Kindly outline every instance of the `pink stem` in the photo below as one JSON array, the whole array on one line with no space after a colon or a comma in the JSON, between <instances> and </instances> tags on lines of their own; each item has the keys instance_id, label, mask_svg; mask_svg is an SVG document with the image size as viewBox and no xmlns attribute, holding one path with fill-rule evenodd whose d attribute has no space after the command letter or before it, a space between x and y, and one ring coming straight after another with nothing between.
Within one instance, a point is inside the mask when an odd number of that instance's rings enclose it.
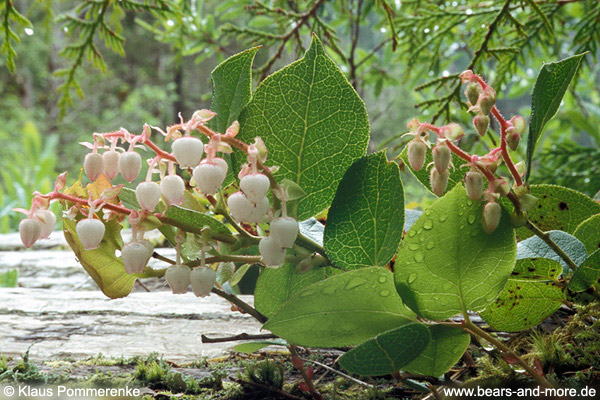
<instances>
[{"instance_id":1,"label":"pink stem","mask_svg":"<svg viewBox=\"0 0 600 400\"><path fill-rule=\"evenodd\" d=\"M89 206L88 200L76 197L62 193L58 192L53 192L48 195L49 199L52 200L58 199L59 200L64 200L68 201L85 206ZM128 215L133 211L124 207L109 203L104 203L103 207L122 214Z\"/></svg>"}]
</instances>

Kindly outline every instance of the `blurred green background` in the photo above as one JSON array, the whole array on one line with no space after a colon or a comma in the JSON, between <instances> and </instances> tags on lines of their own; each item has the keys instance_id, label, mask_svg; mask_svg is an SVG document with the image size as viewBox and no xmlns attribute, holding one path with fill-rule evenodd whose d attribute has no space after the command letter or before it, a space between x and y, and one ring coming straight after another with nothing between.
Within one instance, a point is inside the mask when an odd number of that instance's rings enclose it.
<instances>
[{"instance_id":1,"label":"blurred green background","mask_svg":"<svg viewBox=\"0 0 600 400\"><path fill-rule=\"evenodd\" d=\"M499 92L499 106L505 115L529 115L530 96L536 76L544 61L555 61L583 51L590 52L557 117L548 125L533 174L532 183L552 183L573 187L593 197L600 189L599 171L600 112L598 50L600 39L600 2L594 0L572 1L470 1L312 0L304 1L256 0L92 0L85 1L17 0L0 3L0 40L3 44L0 62L0 141L0 232L16 231L20 217L10 210L15 207L28 207L33 190L50 191L57 173L69 170L71 179L76 177L87 150L77 142L91 140L91 133L110 131L123 127L139 133L144 122L164 127L176 121L178 111L188 118L194 110L210 107L210 72L220 61L246 48L261 45L255 64L255 86L270 73L297 59L307 47L312 31L321 37L330 56L335 60L366 104L371 122L371 151L386 145L391 159L402 150L406 122L413 119L461 122L468 134L460 144L477 152L493 146L495 133L482 138L475 134L459 95L457 75L468 66L484 76ZM407 174L403 176L410 208L420 206L434 198Z\"/></svg>"}]
</instances>

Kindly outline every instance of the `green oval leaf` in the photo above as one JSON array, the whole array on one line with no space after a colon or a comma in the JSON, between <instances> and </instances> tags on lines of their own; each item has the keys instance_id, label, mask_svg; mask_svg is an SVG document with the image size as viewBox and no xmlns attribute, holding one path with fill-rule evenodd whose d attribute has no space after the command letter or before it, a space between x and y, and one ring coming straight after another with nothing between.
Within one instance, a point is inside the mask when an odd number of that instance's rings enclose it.
<instances>
[{"instance_id":1,"label":"green oval leaf","mask_svg":"<svg viewBox=\"0 0 600 400\"><path fill-rule=\"evenodd\" d=\"M470 343L470 335L464 331L453 327L441 325L431 325L427 327L429 331L431 339L424 351L412 362L404 367L402 370L416 374L438 377L442 375L455 365L467 349Z\"/></svg>"},{"instance_id":2,"label":"green oval leaf","mask_svg":"<svg viewBox=\"0 0 600 400\"><path fill-rule=\"evenodd\" d=\"M277 180L287 179L298 184L307 194L293 203L299 220L307 219L326 209L333 198L337 184L354 160L365 155L369 137L369 122L364 104L338 67L325 53L321 41L314 35L312 43L303 58L266 78L258 87L253 98L240 115L241 128L238 138L246 142L251 142L260 135L268 150L267 164L281 167L275 175ZM238 166L245 161L245 156L236 151L234 158Z\"/></svg>"},{"instance_id":3,"label":"green oval leaf","mask_svg":"<svg viewBox=\"0 0 600 400\"><path fill-rule=\"evenodd\" d=\"M573 235L583 243L589 255L600 248L600 213L585 220L577 227L573 233Z\"/></svg>"},{"instance_id":4,"label":"green oval leaf","mask_svg":"<svg viewBox=\"0 0 600 400\"><path fill-rule=\"evenodd\" d=\"M528 181L530 173L532 160L536 145L540 138L545 125L557 112L566 91L571 81L575 75L578 69L582 59L586 53L582 53L562 60L557 62L544 63L538 76L534 88L532 98L532 110L529 127L529 132L527 141L526 162L527 169L525 180Z\"/></svg>"},{"instance_id":5,"label":"green oval leaf","mask_svg":"<svg viewBox=\"0 0 600 400\"><path fill-rule=\"evenodd\" d=\"M578 268L574 273L568 285L568 289L573 292L579 292L584 291L593 285L598 282L600 270L600 248L591 254Z\"/></svg>"},{"instance_id":6,"label":"green oval leaf","mask_svg":"<svg viewBox=\"0 0 600 400\"><path fill-rule=\"evenodd\" d=\"M176 206L170 206L164 214L162 221L183 229L184 231L198 233L205 227L210 228L212 232L231 235L231 231L222 222L211 216L204 213Z\"/></svg>"},{"instance_id":7,"label":"green oval leaf","mask_svg":"<svg viewBox=\"0 0 600 400\"><path fill-rule=\"evenodd\" d=\"M419 323L412 323L384 333L357 346L342 356L339 361L340 366L352 373L365 376L380 376L398 372L401 368L417 358L427 346L430 340L429 330L423 325Z\"/></svg>"},{"instance_id":8,"label":"green oval leaf","mask_svg":"<svg viewBox=\"0 0 600 400\"><path fill-rule=\"evenodd\" d=\"M514 267L516 258L516 243L515 236L508 214L503 211L499 226L492 234L488 234L483 230L481 218L484 203L470 201L462 185L457 185L454 189L432 204L409 230L397 254L395 266L395 279L398 292L406 304L420 316L436 320L443 320L459 313L465 313L469 310L478 311L483 309L496 298L501 291Z\"/></svg>"},{"instance_id":9,"label":"green oval leaf","mask_svg":"<svg viewBox=\"0 0 600 400\"><path fill-rule=\"evenodd\" d=\"M556 261L541 258L518 260L513 275L509 279L501 294L493 303L480 313L481 317L496 330L510 332L520 331L538 325L560 308L564 298L564 292L555 282L561 272L560 266Z\"/></svg>"},{"instance_id":10,"label":"green oval leaf","mask_svg":"<svg viewBox=\"0 0 600 400\"><path fill-rule=\"evenodd\" d=\"M324 237L324 247L328 256L335 265L345 268L355 268L386 265L395 254L403 235L404 213L397 210L404 210L404 195L397 164L388 162L384 151L367 156L355 161L345 174L339 185L328 214Z\"/></svg>"},{"instance_id":11,"label":"green oval leaf","mask_svg":"<svg viewBox=\"0 0 600 400\"><path fill-rule=\"evenodd\" d=\"M249 102L252 96L251 86L252 84L252 64L255 56L260 47L256 47L243 51L228 58L218 65L211 73L211 78L213 89L211 104L211 110L218 114L210 121L209 126L219 132L224 133L229 126L237 119L245 105Z\"/></svg>"},{"instance_id":12,"label":"green oval leaf","mask_svg":"<svg viewBox=\"0 0 600 400\"><path fill-rule=\"evenodd\" d=\"M305 288L289 299L285 304L263 327L293 344L314 347L335 347L355 345L388 330L411 322L415 317L413 313L405 307L394 289L393 276L388 270L380 267L370 267L341 273Z\"/></svg>"},{"instance_id":13,"label":"green oval leaf","mask_svg":"<svg viewBox=\"0 0 600 400\"><path fill-rule=\"evenodd\" d=\"M543 231L560 230L569 233L573 233L578 226L585 220L594 215L600 213L600 204L589 197L579 192L564 187L553 185L531 185L531 194L538 198L538 202L534 208L528 212L528 216L531 221ZM523 239L533 236L532 232L524 227L517 230L518 236Z\"/></svg>"},{"instance_id":14,"label":"green oval leaf","mask_svg":"<svg viewBox=\"0 0 600 400\"><path fill-rule=\"evenodd\" d=\"M570 268L561 257L540 238L536 236L519 242L517 246L517 259L538 258L544 258L554 260L560 263L566 272L570 272ZM565 232L559 231L551 231L547 232L553 241L574 261L576 265L580 265L587 257L587 253L583 244L573 236Z\"/></svg>"},{"instance_id":15,"label":"green oval leaf","mask_svg":"<svg viewBox=\"0 0 600 400\"><path fill-rule=\"evenodd\" d=\"M277 339L276 340L256 341L252 341L241 343L233 347L234 351L247 354L250 354L269 346L287 346L287 342L285 340Z\"/></svg>"}]
</instances>

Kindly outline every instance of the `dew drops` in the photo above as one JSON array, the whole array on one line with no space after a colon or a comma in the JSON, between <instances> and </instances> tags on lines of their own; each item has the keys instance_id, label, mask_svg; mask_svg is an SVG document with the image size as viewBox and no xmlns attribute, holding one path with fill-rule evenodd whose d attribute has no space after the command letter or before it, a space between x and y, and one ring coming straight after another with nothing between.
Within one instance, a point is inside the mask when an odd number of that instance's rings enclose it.
<instances>
[{"instance_id":1,"label":"dew drops","mask_svg":"<svg viewBox=\"0 0 600 400\"><path fill-rule=\"evenodd\" d=\"M429 230L433 228L433 221L429 219L427 220L425 220L423 226L424 229Z\"/></svg>"},{"instance_id":2,"label":"dew drops","mask_svg":"<svg viewBox=\"0 0 600 400\"><path fill-rule=\"evenodd\" d=\"M365 282L364 280L356 278L350 280L345 287L346 290L350 290L360 286L364 284Z\"/></svg>"},{"instance_id":3,"label":"dew drops","mask_svg":"<svg viewBox=\"0 0 600 400\"><path fill-rule=\"evenodd\" d=\"M378 279L381 284L382 282L382 284L387 282L387 277L383 276L380 276L379 279Z\"/></svg>"},{"instance_id":4,"label":"dew drops","mask_svg":"<svg viewBox=\"0 0 600 400\"><path fill-rule=\"evenodd\" d=\"M410 230L412 231L409 231L408 235L410 236L408 237L414 237L416 233L414 230Z\"/></svg>"},{"instance_id":5,"label":"dew drops","mask_svg":"<svg viewBox=\"0 0 600 400\"><path fill-rule=\"evenodd\" d=\"M467 200L467 205L471 206L473 203L474 202L470 199Z\"/></svg>"},{"instance_id":6,"label":"dew drops","mask_svg":"<svg viewBox=\"0 0 600 400\"><path fill-rule=\"evenodd\" d=\"M414 258L415 262L419 262L419 263L423 261L424 258L422 253L420 252L416 253L415 252Z\"/></svg>"},{"instance_id":7,"label":"dew drops","mask_svg":"<svg viewBox=\"0 0 600 400\"><path fill-rule=\"evenodd\" d=\"M390 291L388 290L383 290L379 292L379 295L382 297L386 297L390 295Z\"/></svg>"},{"instance_id":8,"label":"dew drops","mask_svg":"<svg viewBox=\"0 0 600 400\"><path fill-rule=\"evenodd\" d=\"M410 273L407 279L408 284L412 284L417 278L417 274L415 273Z\"/></svg>"},{"instance_id":9,"label":"dew drops","mask_svg":"<svg viewBox=\"0 0 600 400\"><path fill-rule=\"evenodd\" d=\"M409 247L409 249L415 251L415 250L419 250L420 246L417 244L411 244L407 247Z\"/></svg>"},{"instance_id":10,"label":"dew drops","mask_svg":"<svg viewBox=\"0 0 600 400\"><path fill-rule=\"evenodd\" d=\"M476 218L475 214L469 214L467 218L469 224L473 224L475 222Z\"/></svg>"},{"instance_id":11,"label":"dew drops","mask_svg":"<svg viewBox=\"0 0 600 400\"><path fill-rule=\"evenodd\" d=\"M447 215L442 214L442 215L439 216L439 221L442 222L446 221L447 219Z\"/></svg>"},{"instance_id":12,"label":"dew drops","mask_svg":"<svg viewBox=\"0 0 600 400\"><path fill-rule=\"evenodd\" d=\"M425 215L430 216L432 213L433 212L429 209L428 209L426 210L425 211Z\"/></svg>"}]
</instances>

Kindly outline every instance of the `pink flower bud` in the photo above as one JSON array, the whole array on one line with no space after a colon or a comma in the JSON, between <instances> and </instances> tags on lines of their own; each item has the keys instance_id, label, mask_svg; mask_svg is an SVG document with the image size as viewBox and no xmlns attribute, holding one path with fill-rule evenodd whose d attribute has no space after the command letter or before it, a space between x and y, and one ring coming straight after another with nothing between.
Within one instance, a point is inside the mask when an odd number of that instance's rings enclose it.
<instances>
[{"instance_id":1,"label":"pink flower bud","mask_svg":"<svg viewBox=\"0 0 600 400\"><path fill-rule=\"evenodd\" d=\"M459 124L455 123L449 123L449 124L445 126L442 128L444 136L450 140L452 141L460 139L464 136L464 132L462 127Z\"/></svg>"},{"instance_id":2,"label":"pink flower bud","mask_svg":"<svg viewBox=\"0 0 600 400\"><path fill-rule=\"evenodd\" d=\"M20 237L22 242L26 248L30 248L40 238L42 227L41 223L36 219L31 219L27 218L20 221L19 228Z\"/></svg>"},{"instance_id":3,"label":"pink flower bud","mask_svg":"<svg viewBox=\"0 0 600 400\"><path fill-rule=\"evenodd\" d=\"M436 169L441 173L448 169L450 163L451 157L451 151L445 143L439 143L433 148L432 153L434 164Z\"/></svg>"},{"instance_id":4,"label":"pink flower bud","mask_svg":"<svg viewBox=\"0 0 600 400\"><path fill-rule=\"evenodd\" d=\"M266 195L268 191L270 186L270 182L267 176L259 173L245 175L240 181L240 188L241 190L249 201L256 204L261 201Z\"/></svg>"},{"instance_id":5,"label":"pink flower bud","mask_svg":"<svg viewBox=\"0 0 600 400\"><path fill-rule=\"evenodd\" d=\"M193 137L182 137L175 140L172 145L172 150L177 162L181 168L194 168L199 164L203 154L203 149L204 145L200 139Z\"/></svg>"},{"instance_id":6,"label":"pink flower bud","mask_svg":"<svg viewBox=\"0 0 600 400\"><path fill-rule=\"evenodd\" d=\"M493 201L488 201L485 205L483 209L482 219L482 223L484 231L489 234L493 233L495 231L499 224L501 216L501 206L497 202Z\"/></svg>"},{"instance_id":7,"label":"pink flower bud","mask_svg":"<svg viewBox=\"0 0 600 400\"><path fill-rule=\"evenodd\" d=\"M449 170L447 169L442 172L439 172L436 167L431 169L430 178L431 188L434 193L438 196L442 196L446 189L448 181L449 175Z\"/></svg>"},{"instance_id":8,"label":"pink flower bud","mask_svg":"<svg viewBox=\"0 0 600 400\"><path fill-rule=\"evenodd\" d=\"M193 269L190 275L190 282L195 296L200 297L205 297L209 295L211 291L215 284L216 278L216 273L214 269L207 267L198 267Z\"/></svg>"},{"instance_id":9,"label":"pink flower bud","mask_svg":"<svg viewBox=\"0 0 600 400\"><path fill-rule=\"evenodd\" d=\"M111 180L117 177L119 173L119 163L120 155L117 151L111 150L113 151L106 151L102 154L104 170L104 174L107 179Z\"/></svg>"},{"instance_id":10,"label":"pink flower bud","mask_svg":"<svg viewBox=\"0 0 600 400\"><path fill-rule=\"evenodd\" d=\"M514 128L516 133L520 136L522 136L526 131L527 127L526 122L524 118L520 116L513 116L515 117L511 118L509 122L511 123Z\"/></svg>"},{"instance_id":11,"label":"pink flower bud","mask_svg":"<svg viewBox=\"0 0 600 400\"><path fill-rule=\"evenodd\" d=\"M416 171L420 170L424 163L427 149L427 145L421 140L415 139L410 142L408 146L408 157L409 163L412 169Z\"/></svg>"},{"instance_id":12,"label":"pink flower bud","mask_svg":"<svg viewBox=\"0 0 600 400\"><path fill-rule=\"evenodd\" d=\"M105 227L103 223L99 220L86 218L79 221L76 226L76 232L79 238L79 240L83 246L85 250L93 250L98 248L103 238L105 231Z\"/></svg>"},{"instance_id":13,"label":"pink flower bud","mask_svg":"<svg viewBox=\"0 0 600 400\"><path fill-rule=\"evenodd\" d=\"M221 162L216 161L216 158L212 163L204 159L193 171L193 178L197 186L202 193L206 195L213 195L219 190L226 176L226 168L225 171Z\"/></svg>"},{"instance_id":14,"label":"pink flower bud","mask_svg":"<svg viewBox=\"0 0 600 400\"><path fill-rule=\"evenodd\" d=\"M476 104L482 91L481 86L477 83L470 83L467 87L465 91L465 96L466 96L470 106L472 106Z\"/></svg>"},{"instance_id":15,"label":"pink flower bud","mask_svg":"<svg viewBox=\"0 0 600 400\"><path fill-rule=\"evenodd\" d=\"M280 243L272 237L267 237L262 239L259 243L259 251L264 262L267 267L275 268L280 267L283 263L285 258L286 250L282 247Z\"/></svg>"},{"instance_id":16,"label":"pink flower bud","mask_svg":"<svg viewBox=\"0 0 600 400\"><path fill-rule=\"evenodd\" d=\"M136 198L142 209L152 212L154 211L160 200L161 190L158 184L154 182L143 182L137 185L136 192Z\"/></svg>"},{"instance_id":17,"label":"pink flower bud","mask_svg":"<svg viewBox=\"0 0 600 400\"><path fill-rule=\"evenodd\" d=\"M35 215L36 219L40 222L41 226L40 239L47 239L53 231L55 227L57 219L55 215L52 211L48 210L38 210Z\"/></svg>"},{"instance_id":18,"label":"pink flower bud","mask_svg":"<svg viewBox=\"0 0 600 400\"><path fill-rule=\"evenodd\" d=\"M147 264L148 260L148 249L145 244L136 242L132 242L124 246L121 251L122 259L124 264L125 270L128 274L137 274L143 272Z\"/></svg>"},{"instance_id":19,"label":"pink flower bud","mask_svg":"<svg viewBox=\"0 0 600 400\"><path fill-rule=\"evenodd\" d=\"M92 182L98 179L103 172L104 167L103 166L103 158L101 154L95 153L89 153L85 156L84 163L84 169L88 177Z\"/></svg>"},{"instance_id":20,"label":"pink flower bud","mask_svg":"<svg viewBox=\"0 0 600 400\"><path fill-rule=\"evenodd\" d=\"M183 179L177 175L168 175L163 178L160 184L160 189L162 194L165 198L169 205L180 205L183 203L183 199L185 190L185 185Z\"/></svg>"},{"instance_id":21,"label":"pink flower bud","mask_svg":"<svg viewBox=\"0 0 600 400\"><path fill-rule=\"evenodd\" d=\"M121 173L125 180L130 183L134 181L138 176L141 169L142 162L141 157L137 152L129 151L124 153L120 156L119 163L119 168Z\"/></svg>"},{"instance_id":22,"label":"pink flower bud","mask_svg":"<svg viewBox=\"0 0 600 400\"><path fill-rule=\"evenodd\" d=\"M465 180L465 184L467 193L470 198L474 201L476 201L482 196L484 187L483 175L477 171L471 171L466 173Z\"/></svg>"},{"instance_id":23,"label":"pink flower bud","mask_svg":"<svg viewBox=\"0 0 600 400\"><path fill-rule=\"evenodd\" d=\"M184 265L171 265L167 270L165 274L166 279L168 283L172 290L173 294L183 294L187 293L190 282L191 269Z\"/></svg>"},{"instance_id":24,"label":"pink flower bud","mask_svg":"<svg viewBox=\"0 0 600 400\"><path fill-rule=\"evenodd\" d=\"M486 87L483 91L479 97L478 104L480 110L483 115L488 115L491 111L495 104L496 100L496 94L494 90L490 87Z\"/></svg>"},{"instance_id":25,"label":"pink flower bud","mask_svg":"<svg viewBox=\"0 0 600 400\"><path fill-rule=\"evenodd\" d=\"M508 133L507 134L506 139L508 147L512 150L515 151L518 147L520 140L520 135L516 133L515 129L513 128L506 132Z\"/></svg>"},{"instance_id":26,"label":"pink flower bud","mask_svg":"<svg viewBox=\"0 0 600 400\"><path fill-rule=\"evenodd\" d=\"M277 240L281 246L285 248L292 248L297 237L299 232L299 228L298 223L295 218L289 217L279 217L270 222L270 236Z\"/></svg>"},{"instance_id":27,"label":"pink flower bud","mask_svg":"<svg viewBox=\"0 0 600 400\"><path fill-rule=\"evenodd\" d=\"M473 124L475 128L479 135L483 137L487 132L488 128L489 128L490 120L489 116L485 115L478 115L473 118Z\"/></svg>"}]
</instances>

